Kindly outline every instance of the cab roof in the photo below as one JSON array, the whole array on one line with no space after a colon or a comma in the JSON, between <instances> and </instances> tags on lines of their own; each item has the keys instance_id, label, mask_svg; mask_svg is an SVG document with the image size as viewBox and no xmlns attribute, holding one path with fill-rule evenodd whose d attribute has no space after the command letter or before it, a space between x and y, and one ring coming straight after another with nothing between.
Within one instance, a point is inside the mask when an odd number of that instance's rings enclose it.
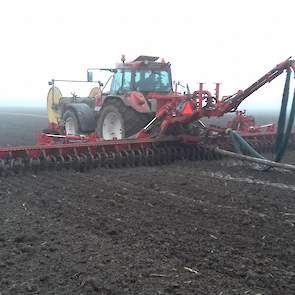
<instances>
[{"instance_id":1,"label":"cab roof","mask_svg":"<svg viewBox=\"0 0 295 295\"><path fill-rule=\"evenodd\" d=\"M143 61L154 62L156 61L160 58L159 57L151 56L141 55L137 57L133 62L141 61L145 62Z\"/></svg>"},{"instance_id":2,"label":"cab roof","mask_svg":"<svg viewBox=\"0 0 295 295\"><path fill-rule=\"evenodd\" d=\"M162 69L165 70L169 70L171 65L169 62L167 63L163 61L159 62L156 61L160 58L159 57L153 56L140 55L134 60L130 62L124 62L116 65L117 70L118 69L137 69L158 70Z\"/></svg>"}]
</instances>

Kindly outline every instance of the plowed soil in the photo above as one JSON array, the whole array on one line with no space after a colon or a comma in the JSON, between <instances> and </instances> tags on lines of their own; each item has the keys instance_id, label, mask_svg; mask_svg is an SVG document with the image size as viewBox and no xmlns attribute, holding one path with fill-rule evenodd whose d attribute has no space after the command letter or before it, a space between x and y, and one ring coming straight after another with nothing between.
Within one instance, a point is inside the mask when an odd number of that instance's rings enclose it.
<instances>
[{"instance_id":1,"label":"plowed soil","mask_svg":"<svg viewBox=\"0 0 295 295\"><path fill-rule=\"evenodd\" d=\"M248 164L224 159L220 161L180 162L168 166L94 170L84 173L67 171L59 172L46 172L36 175L14 176L0 179L0 294L217 294L295 294L295 173L276 170L263 172ZM290 151L284 161L295 164L295 153ZM32 116L31 128L26 130L30 136L36 125ZM2 146L4 141L3 132L10 133L0 128ZM7 144L13 143L13 139L6 136Z\"/></svg>"}]
</instances>

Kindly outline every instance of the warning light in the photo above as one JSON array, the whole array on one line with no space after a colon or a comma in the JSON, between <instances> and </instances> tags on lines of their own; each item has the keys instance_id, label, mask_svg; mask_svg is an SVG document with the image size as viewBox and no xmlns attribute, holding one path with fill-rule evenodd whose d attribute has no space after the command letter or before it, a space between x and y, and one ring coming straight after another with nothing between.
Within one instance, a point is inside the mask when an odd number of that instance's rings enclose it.
<instances>
[{"instance_id":1,"label":"warning light","mask_svg":"<svg viewBox=\"0 0 295 295\"><path fill-rule=\"evenodd\" d=\"M191 105L190 103L186 103L184 108L182 112L183 115L191 115L193 114L193 110Z\"/></svg>"}]
</instances>

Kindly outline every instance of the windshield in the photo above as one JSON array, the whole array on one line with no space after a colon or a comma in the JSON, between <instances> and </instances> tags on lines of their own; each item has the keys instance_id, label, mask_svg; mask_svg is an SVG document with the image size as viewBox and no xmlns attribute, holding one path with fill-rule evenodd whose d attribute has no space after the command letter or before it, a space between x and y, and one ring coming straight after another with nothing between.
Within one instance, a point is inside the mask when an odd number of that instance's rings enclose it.
<instances>
[{"instance_id":1,"label":"windshield","mask_svg":"<svg viewBox=\"0 0 295 295\"><path fill-rule=\"evenodd\" d=\"M170 75L169 72L165 71L150 71L142 70L140 71L136 71L135 74L135 90L142 92L170 92L172 88Z\"/></svg>"},{"instance_id":2,"label":"windshield","mask_svg":"<svg viewBox=\"0 0 295 295\"><path fill-rule=\"evenodd\" d=\"M111 87L111 93L122 93L130 91L149 92L169 92L172 90L172 86L170 72L166 71L156 70L151 71L143 70L138 70L134 71L128 70L122 70L118 69L114 75Z\"/></svg>"}]
</instances>

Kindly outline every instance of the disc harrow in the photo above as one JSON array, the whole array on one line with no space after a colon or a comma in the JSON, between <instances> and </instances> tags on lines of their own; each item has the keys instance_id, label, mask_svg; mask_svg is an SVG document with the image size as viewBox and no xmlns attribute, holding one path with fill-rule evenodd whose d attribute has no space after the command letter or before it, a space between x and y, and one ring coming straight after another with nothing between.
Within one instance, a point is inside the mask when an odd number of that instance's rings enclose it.
<instances>
[{"instance_id":1,"label":"disc harrow","mask_svg":"<svg viewBox=\"0 0 295 295\"><path fill-rule=\"evenodd\" d=\"M184 139L180 137L166 137L154 139L128 140L121 140L73 143L48 145L39 145L28 147L9 147L0 149L0 176L7 176L13 174L23 174L29 172L35 174L41 171L52 170L71 169L81 172L97 168L112 168L163 165L185 160L193 161L204 160L217 160L221 158L221 155L216 153L212 147L217 146L225 150L234 151L234 147L229 137L225 135L216 137L207 137L202 142ZM273 151L275 136L271 134L267 135L257 134L253 134L246 137L246 139L251 145L255 149L260 153L267 153ZM295 147L295 135L293 135L290 145Z\"/></svg>"},{"instance_id":2,"label":"disc harrow","mask_svg":"<svg viewBox=\"0 0 295 295\"><path fill-rule=\"evenodd\" d=\"M101 143L76 144L76 143L63 145L23 147L9 148L0 148L0 172L1 176L6 176L12 174L25 173L30 170L33 173L38 173L38 171L54 169L56 170L67 169L73 169L76 171L85 171L95 168L115 168L126 167L147 166L162 165L185 159L194 160L212 159L217 157L214 153L201 146L189 145L185 145L174 139L167 138L160 140L144 140L138 141L134 140L116 141L109 141Z\"/></svg>"}]
</instances>

